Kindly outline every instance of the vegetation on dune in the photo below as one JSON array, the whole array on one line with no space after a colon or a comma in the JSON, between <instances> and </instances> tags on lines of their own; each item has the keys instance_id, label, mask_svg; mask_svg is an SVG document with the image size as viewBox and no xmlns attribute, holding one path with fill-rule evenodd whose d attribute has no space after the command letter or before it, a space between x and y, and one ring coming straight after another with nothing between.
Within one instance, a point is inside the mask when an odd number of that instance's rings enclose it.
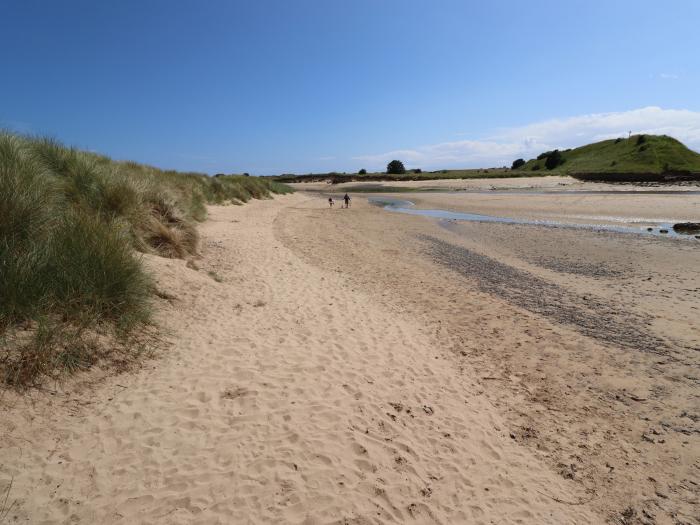
<instances>
[{"instance_id":1,"label":"vegetation on dune","mask_svg":"<svg viewBox=\"0 0 700 525\"><path fill-rule=\"evenodd\" d=\"M276 182L255 177L233 176L211 178L200 174L165 171L131 162L115 162L106 157L65 147L53 140L28 138L0 131L0 379L7 383L26 385L44 376L87 366L104 355L105 348L137 349L135 328L147 326L150 321L150 299L154 289L135 251L170 257L186 257L196 253L198 241L196 222L206 219L206 203L239 203L291 190Z\"/></svg>"},{"instance_id":2,"label":"vegetation on dune","mask_svg":"<svg viewBox=\"0 0 700 525\"><path fill-rule=\"evenodd\" d=\"M636 180L691 177L700 175L700 154L694 152L672 137L652 135L634 135L627 139L621 138L603 141L572 149L561 151L556 150L540 154L537 158L513 168L517 171L524 172L538 171L544 168L553 173L565 175L595 177L597 173L606 180Z\"/></svg>"}]
</instances>

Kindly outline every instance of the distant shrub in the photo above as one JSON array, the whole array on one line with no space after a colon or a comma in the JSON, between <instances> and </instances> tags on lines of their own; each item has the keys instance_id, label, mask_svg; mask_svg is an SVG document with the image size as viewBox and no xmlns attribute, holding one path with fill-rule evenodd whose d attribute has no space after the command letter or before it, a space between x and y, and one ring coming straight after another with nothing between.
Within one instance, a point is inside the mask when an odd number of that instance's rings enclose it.
<instances>
[{"instance_id":1,"label":"distant shrub","mask_svg":"<svg viewBox=\"0 0 700 525\"><path fill-rule=\"evenodd\" d=\"M531 167L531 171L539 171L541 167L540 166L539 164L536 164Z\"/></svg>"},{"instance_id":2,"label":"distant shrub","mask_svg":"<svg viewBox=\"0 0 700 525\"><path fill-rule=\"evenodd\" d=\"M243 176L249 177L251 175L247 172L245 172L244 171Z\"/></svg>"},{"instance_id":3,"label":"distant shrub","mask_svg":"<svg viewBox=\"0 0 700 525\"><path fill-rule=\"evenodd\" d=\"M646 138L645 135L639 135L638 138L637 136L636 145L640 145L645 143L646 142Z\"/></svg>"},{"instance_id":4,"label":"distant shrub","mask_svg":"<svg viewBox=\"0 0 700 525\"><path fill-rule=\"evenodd\" d=\"M418 174L422 173L422 169L418 168L417 168L412 171L416 174Z\"/></svg>"},{"instance_id":5,"label":"distant shrub","mask_svg":"<svg viewBox=\"0 0 700 525\"><path fill-rule=\"evenodd\" d=\"M616 144L620 143L623 139L621 138L617 138L614 143Z\"/></svg>"},{"instance_id":6,"label":"distant shrub","mask_svg":"<svg viewBox=\"0 0 700 525\"><path fill-rule=\"evenodd\" d=\"M537 156L537 160L540 160L545 159L553 152L549 151L546 151L548 152L541 153L541 154Z\"/></svg>"},{"instance_id":7,"label":"distant shrub","mask_svg":"<svg viewBox=\"0 0 700 525\"><path fill-rule=\"evenodd\" d=\"M387 164L387 174L405 174L406 170L404 164L399 160L393 160Z\"/></svg>"},{"instance_id":8,"label":"distant shrub","mask_svg":"<svg viewBox=\"0 0 700 525\"><path fill-rule=\"evenodd\" d=\"M358 174L363 175L367 174L367 170L363 168L359 170Z\"/></svg>"},{"instance_id":9,"label":"distant shrub","mask_svg":"<svg viewBox=\"0 0 700 525\"><path fill-rule=\"evenodd\" d=\"M517 169L525 165L525 160L521 158L514 160L511 167L511 169Z\"/></svg>"},{"instance_id":10,"label":"distant shrub","mask_svg":"<svg viewBox=\"0 0 700 525\"><path fill-rule=\"evenodd\" d=\"M545 162L545 166L548 170L552 170L563 163L563 159L561 154L558 150L554 150L547 156Z\"/></svg>"}]
</instances>

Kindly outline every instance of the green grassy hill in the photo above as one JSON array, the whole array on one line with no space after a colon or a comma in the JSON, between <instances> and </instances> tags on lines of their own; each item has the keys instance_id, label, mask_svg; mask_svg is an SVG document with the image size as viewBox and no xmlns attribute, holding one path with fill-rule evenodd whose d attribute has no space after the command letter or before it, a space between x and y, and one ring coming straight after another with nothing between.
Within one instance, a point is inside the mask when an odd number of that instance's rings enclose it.
<instances>
[{"instance_id":1,"label":"green grassy hill","mask_svg":"<svg viewBox=\"0 0 700 525\"><path fill-rule=\"evenodd\" d=\"M648 181L676 179L700 179L700 155L673 138L665 135L634 135L626 139L621 138L603 141L572 149L544 153L515 169L501 168L424 171L410 169L402 174L388 174L384 172L356 173L344 173L288 174L272 177L276 181L286 183L319 182L326 181L337 183L356 181L370 182L375 181L395 181L523 177L557 175L568 175L587 180L630 181Z\"/></svg>"},{"instance_id":2,"label":"green grassy hill","mask_svg":"<svg viewBox=\"0 0 700 525\"><path fill-rule=\"evenodd\" d=\"M676 139L663 135L634 135L627 139L616 139L603 141L572 149L560 151L560 162L548 160L556 152L548 152L528 161L514 172L537 174L541 172L557 173L584 179L603 180L662 180L670 178L700 178L700 154L689 149Z\"/></svg>"}]
</instances>

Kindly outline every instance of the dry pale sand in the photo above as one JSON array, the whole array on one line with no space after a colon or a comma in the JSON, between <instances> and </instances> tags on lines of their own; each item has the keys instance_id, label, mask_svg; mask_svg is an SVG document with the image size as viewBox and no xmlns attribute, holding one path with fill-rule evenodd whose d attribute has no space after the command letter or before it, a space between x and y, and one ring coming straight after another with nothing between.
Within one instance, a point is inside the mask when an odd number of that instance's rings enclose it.
<instances>
[{"instance_id":1,"label":"dry pale sand","mask_svg":"<svg viewBox=\"0 0 700 525\"><path fill-rule=\"evenodd\" d=\"M698 523L700 491L700 366L700 245L697 241L534 226L443 221L393 213L369 206L359 194L352 209L333 213L322 209L314 212L318 226L313 237L301 236L302 217L311 213L286 209L290 219L282 221L288 244L317 264L338 264L364 288L375 291L375 298L426 322L442 345L452 349L457 368L479 380L485 396L504 413L513 439L532 450L562 476L595 495L590 504L610 523ZM601 214L599 195L577 195L576 213ZM667 215L679 209L678 196L652 197L654 204L649 210ZM446 204L446 199L466 211L476 211L444 194L409 195L412 200ZM508 206L516 216L531 207L524 195L512 195ZM549 206L539 205L540 211L561 213L557 195ZM618 213L629 204L627 196L620 195ZM481 213L499 214L485 205ZM685 204L697 207L699 196Z\"/></svg>"},{"instance_id":2,"label":"dry pale sand","mask_svg":"<svg viewBox=\"0 0 700 525\"><path fill-rule=\"evenodd\" d=\"M319 196L298 194L236 207L214 207L202 228L203 248L195 270L181 261L147 257L161 290L174 298L159 301L159 321L169 335L163 349L138 372L112 376L92 372L63 385L21 396L5 392L0 425L0 494L9 487L7 523L698 523L698 291L698 247L635 239L619 245L616 236L565 232L556 238L533 227L463 224L447 230L434 220L388 213L356 197L353 208L328 210ZM654 296L662 297L664 319L658 320Z\"/></svg>"}]
</instances>

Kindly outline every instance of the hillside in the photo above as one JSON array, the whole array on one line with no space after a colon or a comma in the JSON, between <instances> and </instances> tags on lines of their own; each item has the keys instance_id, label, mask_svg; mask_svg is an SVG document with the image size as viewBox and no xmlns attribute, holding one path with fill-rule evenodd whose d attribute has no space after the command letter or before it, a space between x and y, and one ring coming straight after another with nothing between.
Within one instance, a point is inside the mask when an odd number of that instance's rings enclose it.
<instances>
[{"instance_id":1,"label":"hillside","mask_svg":"<svg viewBox=\"0 0 700 525\"><path fill-rule=\"evenodd\" d=\"M634 135L627 139L621 138L603 141L572 149L560 151L558 160L547 159L553 155L557 155L556 151L544 153L512 171L532 174L544 172L568 175L587 180L630 181L646 181L678 179L700 179L700 154L691 150L674 138L663 135Z\"/></svg>"}]
</instances>

